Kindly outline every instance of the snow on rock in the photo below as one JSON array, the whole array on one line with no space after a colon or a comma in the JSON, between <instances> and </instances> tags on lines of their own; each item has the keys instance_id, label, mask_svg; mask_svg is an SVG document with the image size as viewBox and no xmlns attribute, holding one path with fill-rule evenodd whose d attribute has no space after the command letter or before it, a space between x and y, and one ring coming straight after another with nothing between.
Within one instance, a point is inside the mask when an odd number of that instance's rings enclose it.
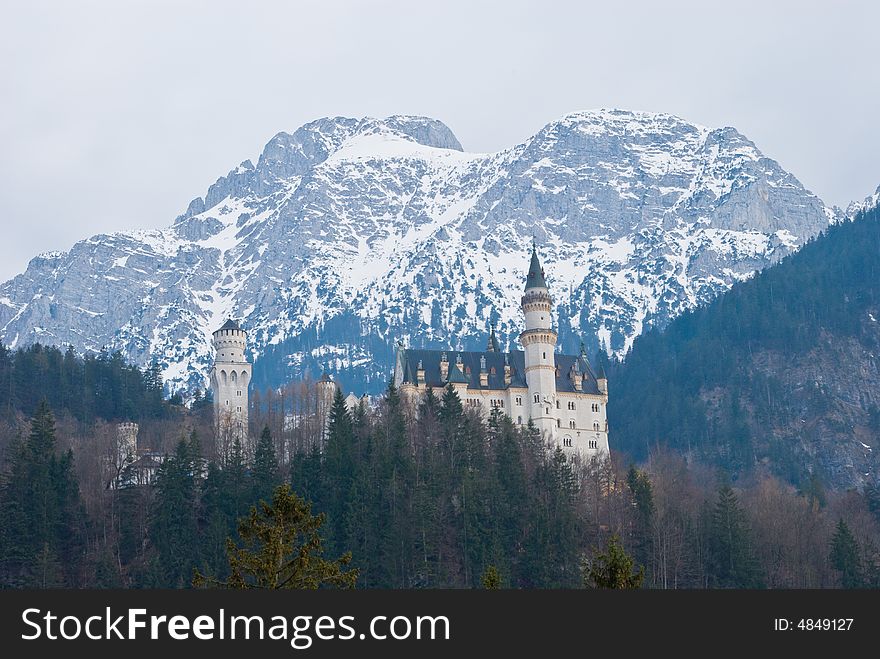
<instances>
[{"instance_id":1,"label":"snow on rock","mask_svg":"<svg viewBox=\"0 0 880 659\"><path fill-rule=\"evenodd\" d=\"M240 320L251 336L257 384L277 384L326 365L356 390L381 388L387 380L394 344L399 338L415 346L482 347L488 323L496 321L502 342L512 347L521 328L519 302L531 241L537 242L555 301L561 348L573 351L583 339L589 348L624 356L640 333L708 300L797 248L839 216L733 128L711 129L665 114L602 110L571 114L549 124L523 143L493 154L466 153L448 127L433 119L400 115L383 119L324 118L271 138L257 162L245 161L221 178L166 229L101 235L79 242L68 252L34 257L25 272L0 286L0 339L12 346L38 341L73 345L80 350L117 349L139 365L158 359L171 388L205 386L211 354L210 335L228 316Z\"/></svg>"}]
</instances>

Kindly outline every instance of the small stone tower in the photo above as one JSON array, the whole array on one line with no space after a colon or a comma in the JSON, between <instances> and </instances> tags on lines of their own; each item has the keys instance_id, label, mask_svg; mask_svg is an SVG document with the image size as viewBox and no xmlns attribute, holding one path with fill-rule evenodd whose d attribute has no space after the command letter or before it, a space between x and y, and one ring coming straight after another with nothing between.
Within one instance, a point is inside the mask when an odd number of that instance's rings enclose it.
<instances>
[{"instance_id":1,"label":"small stone tower","mask_svg":"<svg viewBox=\"0 0 880 659\"><path fill-rule=\"evenodd\" d=\"M137 459L137 439L139 428L138 423L128 422L117 424L117 450L116 463L120 471L125 466L133 462Z\"/></svg>"},{"instance_id":2,"label":"small stone tower","mask_svg":"<svg viewBox=\"0 0 880 659\"><path fill-rule=\"evenodd\" d=\"M249 455L248 408L248 389L252 374L252 366L246 359L247 334L235 321L228 320L223 326L213 333L213 343L215 350L215 360L210 376L214 400L214 419L220 454L225 457L236 439L240 441L246 455Z\"/></svg>"},{"instance_id":3,"label":"small stone tower","mask_svg":"<svg viewBox=\"0 0 880 659\"><path fill-rule=\"evenodd\" d=\"M527 410L536 427L549 437L555 438L557 428L556 415L555 348L558 334L552 329L551 322L552 301L536 251L534 243L531 260L521 304L525 318L525 328L519 338L524 350L526 383L528 387L529 397Z\"/></svg>"},{"instance_id":4,"label":"small stone tower","mask_svg":"<svg viewBox=\"0 0 880 659\"><path fill-rule=\"evenodd\" d=\"M322 446L326 442L330 419L330 414L337 389L337 384L325 369L323 373L316 383L317 407L318 420L321 428L321 442Z\"/></svg>"}]
</instances>

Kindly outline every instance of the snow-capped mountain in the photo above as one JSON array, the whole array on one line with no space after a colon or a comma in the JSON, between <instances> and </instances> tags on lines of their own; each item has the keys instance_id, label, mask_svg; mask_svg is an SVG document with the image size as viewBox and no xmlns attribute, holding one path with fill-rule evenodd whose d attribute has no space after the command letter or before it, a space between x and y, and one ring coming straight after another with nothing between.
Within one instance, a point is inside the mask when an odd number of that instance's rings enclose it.
<instances>
[{"instance_id":1,"label":"snow-capped mountain","mask_svg":"<svg viewBox=\"0 0 880 659\"><path fill-rule=\"evenodd\" d=\"M270 139L256 164L246 161L221 178L166 229L99 235L77 243L70 251L34 257L25 272L0 286L0 339L9 347L38 342L74 345L79 350L117 349L139 365L158 359L172 388L203 386L212 354L209 337L229 317L239 319L250 334L257 383L277 384L326 365L353 389L377 389L387 381L395 342L456 348L484 345L488 323L496 322L502 342L513 344L521 327L519 302L531 241L536 241L555 300L561 347L572 351L583 339L589 349L624 355L639 333L707 300L792 251L827 226L837 214L733 128L709 129L666 114L605 110L567 115L514 147L492 154L465 152L452 132L440 121L419 117L321 119Z\"/></svg>"},{"instance_id":2,"label":"snow-capped mountain","mask_svg":"<svg viewBox=\"0 0 880 659\"><path fill-rule=\"evenodd\" d=\"M845 216L849 218L854 218L859 213L870 210L880 205L880 187L879 185L875 192L861 201L855 201L849 204L845 212Z\"/></svg>"}]
</instances>

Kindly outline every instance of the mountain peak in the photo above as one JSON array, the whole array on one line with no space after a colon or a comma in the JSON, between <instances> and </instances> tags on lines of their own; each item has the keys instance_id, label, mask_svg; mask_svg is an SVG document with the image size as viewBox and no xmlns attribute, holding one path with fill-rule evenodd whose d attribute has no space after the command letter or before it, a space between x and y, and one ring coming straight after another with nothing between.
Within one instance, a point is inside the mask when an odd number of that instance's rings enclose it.
<instances>
[{"instance_id":1,"label":"mountain peak","mask_svg":"<svg viewBox=\"0 0 880 659\"><path fill-rule=\"evenodd\" d=\"M857 214L869 211L878 206L880 206L880 187L879 185L873 195L869 195L864 200L857 202L851 202L845 212L845 216L849 218L854 218Z\"/></svg>"},{"instance_id":2,"label":"mountain peak","mask_svg":"<svg viewBox=\"0 0 880 659\"><path fill-rule=\"evenodd\" d=\"M0 339L19 346L35 341L73 344L79 351L111 346L139 365L160 358L169 387L202 386L211 355L211 333L229 316L249 326L256 385L275 386L331 360L331 372L347 373L345 386L361 391L382 386L387 352L397 339L450 348L485 345L485 326L494 321L500 342L509 344L521 327L519 294L529 263L522 251L535 238L548 283L559 295L554 313L561 347L575 351L583 338L590 353L600 349L623 356L643 329L664 324L784 256L829 225L825 205L733 129L710 130L668 114L604 109L570 114L548 125L527 141L495 153L464 153L452 130L435 118L407 115L378 118L323 117L271 138L254 164L246 160L219 179L170 229L93 237L55 260L34 260L26 273L0 286Z\"/></svg>"}]
</instances>

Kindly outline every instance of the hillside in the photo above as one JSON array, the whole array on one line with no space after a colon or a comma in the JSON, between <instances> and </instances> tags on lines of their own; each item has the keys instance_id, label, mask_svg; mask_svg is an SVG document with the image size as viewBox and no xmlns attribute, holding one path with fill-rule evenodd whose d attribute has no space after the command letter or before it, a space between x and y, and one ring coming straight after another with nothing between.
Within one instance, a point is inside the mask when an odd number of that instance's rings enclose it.
<instances>
[{"instance_id":1,"label":"hillside","mask_svg":"<svg viewBox=\"0 0 880 659\"><path fill-rule=\"evenodd\" d=\"M250 332L256 386L278 385L326 367L349 389L377 392L385 387L396 340L419 346L466 348L483 344L488 323L496 321L502 345L514 342L520 330L519 296L530 242L537 241L555 299L561 347L574 351L583 339L589 350L623 355L643 329L662 325L791 252L826 227L836 214L734 128L707 128L667 114L600 110L571 114L550 123L521 143L491 154L465 152L449 128L433 118L403 116L375 119L325 118L271 138L255 164L248 159L218 180L166 229L98 235L77 243L70 251L34 257L25 272L0 286L0 341L13 348L37 343L74 346L79 352L120 351L127 361L145 367L156 358L171 389L204 387L211 356L210 333L234 316Z\"/></svg>"},{"instance_id":2,"label":"hillside","mask_svg":"<svg viewBox=\"0 0 880 659\"><path fill-rule=\"evenodd\" d=\"M707 306L681 316L662 332L650 331L638 339L625 362L612 367L609 415L615 446L640 458L657 445L670 446L694 456L709 460L737 474L762 465L795 483L803 483L811 473L835 488L859 487L878 483L880 442L880 207L876 204L853 221L834 225L795 254L734 287Z\"/></svg>"}]
</instances>

